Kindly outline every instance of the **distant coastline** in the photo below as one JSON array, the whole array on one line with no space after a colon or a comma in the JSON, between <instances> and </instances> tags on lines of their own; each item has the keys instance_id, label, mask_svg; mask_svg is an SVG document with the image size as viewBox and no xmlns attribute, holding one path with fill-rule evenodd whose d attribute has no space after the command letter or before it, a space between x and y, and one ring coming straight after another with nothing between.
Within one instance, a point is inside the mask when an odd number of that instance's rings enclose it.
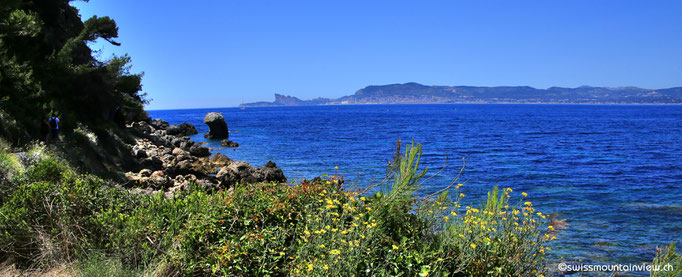
<instances>
[{"instance_id":1,"label":"distant coastline","mask_svg":"<svg viewBox=\"0 0 682 277\"><path fill-rule=\"evenodd\" d=\"M396 104L608 104L682 104L682 87L662 89L647 89L635 87L624 87L612 88L583 86L576 88L567 88L553 87L546 89L538 89L526 86L477 87L471 86L428 86L416 83L406 83L375 86L369 86L355 92L355 94L334 99L326 98L318 98L310 100L302 100L297 97L275 94L275 101L271 102L262 101L258 102L241 104L240 107L304 106L335 105Z\"/></svg>"}]
</instances>

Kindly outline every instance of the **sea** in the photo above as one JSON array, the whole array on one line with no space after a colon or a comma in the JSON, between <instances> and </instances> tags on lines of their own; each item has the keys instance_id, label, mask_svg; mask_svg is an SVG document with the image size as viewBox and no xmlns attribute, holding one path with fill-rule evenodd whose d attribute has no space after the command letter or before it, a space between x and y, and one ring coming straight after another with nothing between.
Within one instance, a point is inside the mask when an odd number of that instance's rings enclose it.
<instances>
[{"instance_id":1,"label":"sea","mask_svg":"<svg viewBox=\"0 0 682 277\"><path fill-rule=\"evenodd\" d=\"M200 134L192 136L195 141L206 142L213 153L222 153L233 159L246 161L255 166L262 166L269 161L275 162L284 172L290 182L331 174L343 175L348 186L366 187L385 178L387 162L392 160L398 138L403 144L414 142L422 144L423 153L420 165L429 170L429 175L439 173L424 183L418 194L425 195L437 191L452 182L463 183L462 192L466 194L464 205L478 205L494 185L513 188L512 204L525 191L538 211L565 219L568 226L551 245L550 259L578 264L639 264L652 261L657 247L682 240L682 105L571 105L549 104L434 104L430 105L356 105L152 110L150 115L173 124L188 122L196 126ZM230 133L230 140L240 143L238 148L222 148L219 141L205 140L202 135L209 130L202 120L207 112L220 112L225 117Z\"/></svg>"}]
</instances>

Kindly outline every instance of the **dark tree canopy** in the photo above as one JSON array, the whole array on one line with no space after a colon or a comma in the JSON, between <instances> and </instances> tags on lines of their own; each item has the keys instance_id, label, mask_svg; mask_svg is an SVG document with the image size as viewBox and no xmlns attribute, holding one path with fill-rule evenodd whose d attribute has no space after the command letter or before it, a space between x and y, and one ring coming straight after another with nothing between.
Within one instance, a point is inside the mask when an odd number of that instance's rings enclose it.
<instances>
[{"instance_id":1,"label":"dark tree canopy","mask_svg":"<svg viewBox=\"0 0 682 277\"><path fill-rule=\"evenodd\" d=\"M146 100L141 92L141 74L130 73L130 56L113 57L105 61L97 61L87 43L101 38L117 46L118 28L115 21L107 16L101 17L94 16L83 23L77 9L69 5L69 0L0 0L0 135L14 140L19 139L8 131L11 125L22 131L21 139L35 139L39 132L40 121L53 112L58 114L67 128L80 123L92 128L117 128L129 121L146 117L143 107Z\"/></svg>"}]
</instances>

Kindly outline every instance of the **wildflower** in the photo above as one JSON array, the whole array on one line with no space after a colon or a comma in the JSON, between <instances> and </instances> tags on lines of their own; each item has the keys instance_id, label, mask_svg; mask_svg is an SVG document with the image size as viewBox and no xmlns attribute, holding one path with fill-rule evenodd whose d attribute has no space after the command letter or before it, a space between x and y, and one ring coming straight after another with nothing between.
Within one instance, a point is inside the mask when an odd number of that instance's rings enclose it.
<instances>
[{"instance_id":1,"label":"wildflower","mask_svg":"<svg viewBox=\"0 0 682 277\"><path fill-rule=\"evenodd\" d=\"M476 244L472 243L470 245L471 248L475 249L476 248Z\"/></svg>"},{"instance_id":2,"label":"wildflower","mask_svg":"<svg viewBox=\"0 0 682 277\"><path fill-rule=\"evenodd\" d=\"M325 248L325 246L326 245L322 244L318 247L323 248Z\"/></svg>"},{"instance_id":3,"label":"wildflower","mask_svg":"<svg viewBox=\"0 0 682 277\"><path fill-rule=\"evenodd\" d=\"M447 222L449 221L449 217L448 216L444 216L443 219L446 223Z\"/></svg>"},{"instance_id":4,"label":"wildflower","mask_svg":"<svg viewBox=\"0 0 682 277\"><path fill-rule=\"evenodd\" d=\"M509 192L513 192L513 190L514 189L510 188L505 189Z\"/></svg>"},{"instance_id":5,"label":"wildflower","mask_svg":"<svg viewBox=\"0 0 682 277\"><path fill-rule=\"evenodd\" d=\"M335 166L335 170L338 170L338 166Z\"/></svg>"},{"instance_id":6,"label":"wildflower","mask_svg":"<svg viewBox=\"0 0 682 277\"><path fill-rule=\"evenodd\" d=\"M522 196L525 197L527 197L528 194L524 192L522 192Z\"/></svg>"},{"instance_id":7,"label":"wildflower","mask_svg":"<svg viewBox=\"0 0 682 277\"><path fill-rule=\"evenodd\" d=\"M532 206L532 203L530 201L526 201L525 203L524 201L524 205L528 206Z\"/></svg>"},{"instance_id":8,"label":"wildflower","mask_svg":"<svg viewBox=\"0 0 682 277\"><path fill-rule=\"evenodd\" d=\"M325 264L323 267L324 270L328 270L329 269L328 265Z\"/></svg>"},{"instance_id":9,"label":"wildflower","mask_svg":"<svg viewBox=\"0 0 682 277\"><path fill-rule=\"evenodd\" d=\"M308 269L306 270L311 271L313 270L313 264L310 264L309 262L308 267Z\"/></svg>"},{"instance_id":10,"label":"wildflower","mask_svg":"<svg viewBox=\"0 0 682 277\"><path fill-rule=\"evenodd\" d=\"M399 249L398 246L394 245L392 245L392 247L394 250L398 250Z\"/></svg>"},{"instance_id":11,"label":"wildflower","mask_svg":"<svg viewBox=\"0 0 682 277\"><path fill-rule=\"evenodd\" d=\"M331 250L329 253L333 255L339 255L340 253L340 251L335 249L336 250Z\"/></svg>"},{"instance_id":12,"label":"wildflower","mask_svg":"<svg viewBox=\"0 0 682 277\"><path fill-rule=\"evenodd\" d=\"M458 234L459 237L464 238L464 235L462 234Z\"/></svg>"},{"instance_id":13,"label":"wildflower","mask_svg":"<svg viewBox=\"0 0 682 277\"><path fill-rule=\"evenodd\" d=\"M460 192L459 197L463 198L464 196L465 198L465 194L461 193Z\"/></svg>"},{"instance_id":14,"label":"wildflower","mask_svg":"<svg viewBox=\"0 0 682 277\"><path fill-rule=\"evenodd\" d=\"M361 202L362 201L366 201L366 199L363 195L363 197L360 197Z\"/></svg>"},{"instance_id":15,"label":"wildflower","mask_svg":"<svg viewBox=\"0 0 682 277\"><path fill-rule=\"evenodd\" d=\"M460 184L457 184L456 189L458 189L462 186L464 185L462 183L458 183Z\"/></svg>"},{"instance_id":16,"label":"wildflower","mask_svg":"<svg viewBox=\"0 0 682 277\"><path fill-rule=\"evenodd\" d=\"M280 257L281 256L284 256L286 254L283 252L279 252Z\"/></svg>"}]
</instances>

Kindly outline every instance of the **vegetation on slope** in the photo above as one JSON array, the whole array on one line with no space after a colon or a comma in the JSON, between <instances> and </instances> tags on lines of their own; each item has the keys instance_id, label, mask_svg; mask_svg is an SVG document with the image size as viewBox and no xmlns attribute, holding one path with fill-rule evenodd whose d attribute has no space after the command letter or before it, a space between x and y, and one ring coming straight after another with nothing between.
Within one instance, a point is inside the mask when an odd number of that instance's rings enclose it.
<instances>
[{"instance_id":1,"label":"vegetation on slope","mask_svg":"<svg viewBox=\"0 0 682 277\"><path fill-rule=\"evenodd\" d=\"M176 273L196 275L326 275L330 273L345 275L457 275L468 276L513 275L518 276L539 275L547 271L544 256L550 250L546 244L554 238L553 223L544 215L535 211L530 202L510 204L511 189L494 189L480 207L461 207L460 185L455 189L457 197L450 199L445 192L436 198L417 199L414 194L425 171L419 170L420 146L413 143L394 164L392 181L384 183L382 191L371 195L344 189L340 180L335 176L291 185L265 183L236 185L232 190L210 191L196 187L168 199L161 194L149 195L133 194L90 175L78 175L39 147L30 151L37 153L28 163L17 162L12 154L2 153L2 189L0 193L0 259L10 261L19 266L48 268L61 264L98 259L130 271L153 272L157 275Z\"/></svg>"}]
</instances>

